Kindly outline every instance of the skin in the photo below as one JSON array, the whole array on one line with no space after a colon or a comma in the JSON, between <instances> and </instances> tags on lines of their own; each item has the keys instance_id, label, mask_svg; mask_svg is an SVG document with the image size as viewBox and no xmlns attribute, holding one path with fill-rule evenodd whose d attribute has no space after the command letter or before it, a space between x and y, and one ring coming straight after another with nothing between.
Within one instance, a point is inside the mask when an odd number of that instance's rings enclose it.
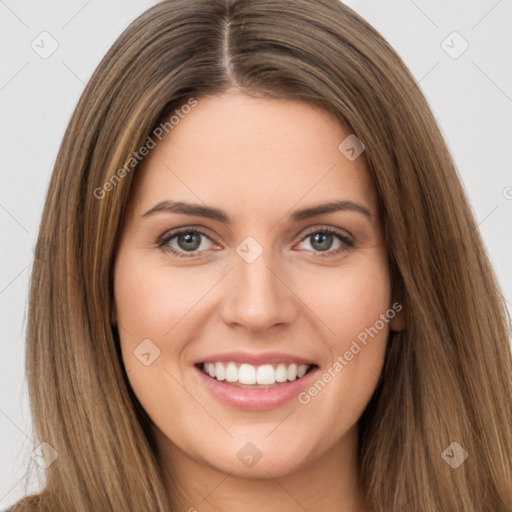
<instances>
[{"instance_id":1,"label":"skin","mask_svg":"<svg viewBox=\"0 0 512 512\"><path fill-rule=\"evenodd\" d=\"M262 411L243 411L219 402L200 381L192 363L208 355L235 350L252 352L281 351L316 361L322 374L345 353L361 331L373 325L394 303L376 191L363 154L351 162L337 147L350 133L331 116L313 106L297 101L256 98L232 90L222 95L197 98L198 103L149 154L138 169L118 247L114 272L115 322L119 329L123 359L133 391L153 422L154 435L170 489L181 488L180 509L223 512L325 510L368 511L357 477L357 422L372 395L381 374L389 330L401 330L404 326L403 311L390 321L306 406L294 399L279 408ZM154 241L171 229L201 227L207 234L192 257L177 257ZM223 209L232 219L232 226L211 219L169 212L142 215L163 200L184 201ZM336 200L350 200L364 205L373 215L371 219L356 211L337 211L298 221L287 219L292 210ZM248 235L254 238L264 251L254 262L248 264L235 250ZM355 247L348 247L334 235L331 245L315 243L313 236L328 226L353 239ZM161 352L147 367L133 353L144 339L148 338ZM263 454L259 462L247 468L236 454L249 441ZM176 238L166 244L187 255L186 246Z\"/></svg>"}]
</instances>

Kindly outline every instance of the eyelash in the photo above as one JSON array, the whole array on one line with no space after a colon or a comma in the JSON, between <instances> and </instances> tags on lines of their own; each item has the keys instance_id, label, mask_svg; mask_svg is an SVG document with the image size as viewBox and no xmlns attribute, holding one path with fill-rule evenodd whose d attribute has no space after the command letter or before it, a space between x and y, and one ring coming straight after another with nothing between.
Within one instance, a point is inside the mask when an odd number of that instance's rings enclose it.
<instances>
[{"instance_id":1,"label":"eyelash","mask_svg":"<svg viewBox=\"0 0 512 512\"><path fill-rule=\"evenodd\" d=\"M352 239L336 229L329 227L318 227L307 232L298 242L302 242L314 234L318 233L327 234L331 234L335 236L342 242L343 246L333 251L332 250L324 251L315 251L315 258L319 254L321 258L334 256L349 250L355 246L355 244ZM193 227L195 228L181 228L162 234L156 241L157 247L171 253L175 256L181 258L198 258L193 254L198 254L192 252L189 254L177 251L169 246L166 246L171 240L184 233L201 234L213 242L213 241L207 233L199 228Z\"/></svg>"}]
</instances>

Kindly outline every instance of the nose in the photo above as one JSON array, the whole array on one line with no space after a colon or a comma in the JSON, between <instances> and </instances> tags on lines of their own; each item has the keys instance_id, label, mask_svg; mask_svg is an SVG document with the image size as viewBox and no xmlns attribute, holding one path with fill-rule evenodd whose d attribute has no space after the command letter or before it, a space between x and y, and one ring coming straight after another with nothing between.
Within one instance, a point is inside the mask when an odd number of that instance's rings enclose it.
<instances>
[{"instance_id":1,"label":"nose","mask_svg":"<svg viewBox=\"0 0 512 512\"><path fill-rule=\"evenodd\" d=\"M265 251L254 261L249 263L235 254L234 266L224 284L226 288L223 304L221 309L223 321L228 325L242 327L247 329L254 333L262 333L275 326L288 324L292 323L298 313L298 306L300 302L293 292L284 272L272 260L270 251Z\"/></svg>"}]
</instances>

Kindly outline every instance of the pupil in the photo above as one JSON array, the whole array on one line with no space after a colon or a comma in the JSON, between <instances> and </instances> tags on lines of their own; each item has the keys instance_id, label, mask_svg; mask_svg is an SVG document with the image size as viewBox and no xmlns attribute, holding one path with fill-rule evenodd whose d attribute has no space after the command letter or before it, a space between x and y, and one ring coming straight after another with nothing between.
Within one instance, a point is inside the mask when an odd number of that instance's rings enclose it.
<instances>
[{"instance_id":1,"label":"pupil","mask_svg":"<svg viewBox=\"0 0 512 512\"><path fill-rule=\"evenodd\" d=\"M314 235L312 244L315 248L314 244L318 242L320 238L320 246L317 250L325 250L330 248L332 241L332 235L330 234L318 234L318 233ZM326 242L327 239L327 244Z\"/></svg>"},{"instance_id":2,"label":"pupil","mask_svg":"<svg viewBox=\"0 0 512 512\"><path fill-rule=\"evenodd\" d=\"M196 250L200 245L200 235L196 233L192 234L193 233L187 233L179 235L178 240L179 247L185 250Z\"/></svg>"}]
</instances>

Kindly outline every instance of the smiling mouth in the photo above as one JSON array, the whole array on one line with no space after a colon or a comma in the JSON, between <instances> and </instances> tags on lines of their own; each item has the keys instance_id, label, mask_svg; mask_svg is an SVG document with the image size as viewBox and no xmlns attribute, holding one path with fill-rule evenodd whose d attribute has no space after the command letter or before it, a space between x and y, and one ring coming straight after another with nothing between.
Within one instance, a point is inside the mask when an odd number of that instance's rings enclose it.
<instances>
[{"instance_id":1,"label":"smiling mouth","mask_svg":"<svg viewBox=\"0 0 512 512\"><path fill-rule=\"evenodd\" d=\"M315 364L310 364L298 365L294 363L265 364L258 366L246 363L226 362L209 362L207 363L200 363L195 366L200 370L214 380L227 383L240 388L265 389L283 385L300 379L317 367Z\"/></svg>"}]
</instances>

